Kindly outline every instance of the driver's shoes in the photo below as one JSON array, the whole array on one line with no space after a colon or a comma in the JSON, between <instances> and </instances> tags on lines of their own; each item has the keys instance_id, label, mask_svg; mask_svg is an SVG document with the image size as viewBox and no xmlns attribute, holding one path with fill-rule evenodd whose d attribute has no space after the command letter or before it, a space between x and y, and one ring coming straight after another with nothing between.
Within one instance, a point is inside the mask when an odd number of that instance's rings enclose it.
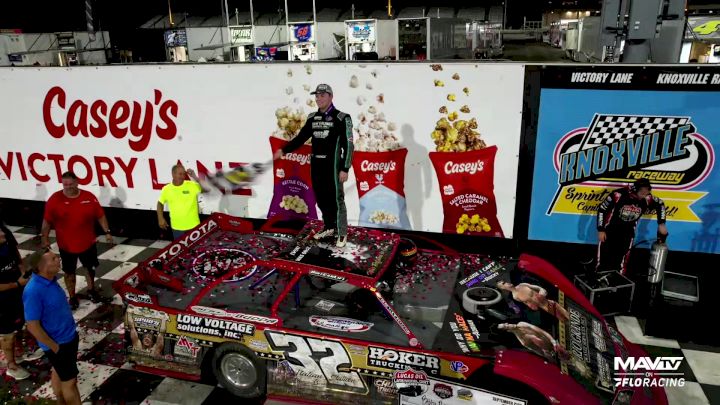
<instances>
[{"instance_id":1,"label":"driver's shoes","mask_svg":"<svg viewBox=\"0 0 720 405\"><path fill-rule=\"evenodd\" d=\"M336 247L341 248L345 247L347 243L347 236L339 236L336 243Z\"/></svg>"},{"instance_id":2,"label":"driver's shoes","mask_svg":"<svg viewBox=\"0 0 720 405\"><path fill-rule=\"evenodd\" d=\"M320 240L323 239L328 238L334 235L335 231L334 229L324 229L316 234L312 237L316 240Z\"/></svg>"},{"instance_id":3,"label":"driver's shoes","mask_svg":"<svg viewBox=\"0 0 720 405\"><path fill-rule=\"evenodd\" d=\"M74 295L68 299L68 302L70 306L73 311L79 308L79 301L77 297L77 296Z\"/></svg>"}]
</instances>

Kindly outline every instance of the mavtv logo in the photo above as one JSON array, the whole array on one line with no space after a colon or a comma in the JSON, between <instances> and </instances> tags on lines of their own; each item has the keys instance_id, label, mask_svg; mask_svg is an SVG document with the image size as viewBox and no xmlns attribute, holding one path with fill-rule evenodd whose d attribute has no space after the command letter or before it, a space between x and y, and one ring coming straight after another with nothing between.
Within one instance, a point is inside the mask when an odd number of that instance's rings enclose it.
<instances>
[{"instance_id":1,"label":"mavtv logo","mask_svg":"<svg viewBox=\"0 0 720 405\"><path fill-rule=\"evenodd\" d=\"M682 364L684 357L659 357L655 358L647 357L629 357L625 359L614 357L614 368L616 376L614 379L616 387L672 387L676 386L683 387L685 384L685 379L682 372L678 372Z\"/></svg>"},{"instance_id":2,"label":"mavtv logo","mask_svg":"<svg viewBox=\"0 0 720 405\"><path fill-rule=\"evenodd\" d=\"M666 371L677 371L682 363L683 357L658 357L654 359L649 357L628 357L626 360L615 356L614 361L614 367L616 371L620 370L635 371L657 371L661 372Z\"/></svg>"}]
</instances>

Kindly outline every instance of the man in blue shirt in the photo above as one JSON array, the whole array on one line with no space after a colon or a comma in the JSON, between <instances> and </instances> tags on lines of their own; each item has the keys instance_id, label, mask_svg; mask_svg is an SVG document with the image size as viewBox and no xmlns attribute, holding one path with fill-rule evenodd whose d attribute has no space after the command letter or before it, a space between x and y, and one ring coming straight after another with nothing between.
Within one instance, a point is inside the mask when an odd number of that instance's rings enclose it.
<instances>
[{"instance_id":1,"label":"man in blue shirt","mask_svg":"<svg viewBox=\"0 0 720 405\"><path fill-rule=\"evenodd\" d=\"M76 360L79 340L74 319L64 291L58 283L56 277L61 268L61 262L60 257L49 251L42 255L39 262L37 274L33 275L25 288L23 295L24 311L28 329L36 339L48 357L52 366L52 374L51 383L56 396L58 404L77 405L81 404L77 383L78 369Z\"/></svg>"}]
</instances>

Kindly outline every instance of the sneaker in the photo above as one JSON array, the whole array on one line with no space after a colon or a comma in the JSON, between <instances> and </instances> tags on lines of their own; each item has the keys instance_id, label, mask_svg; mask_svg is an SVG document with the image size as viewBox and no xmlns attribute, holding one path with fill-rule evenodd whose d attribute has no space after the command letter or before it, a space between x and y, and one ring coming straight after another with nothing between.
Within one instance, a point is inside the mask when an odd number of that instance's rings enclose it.
<instances>
[{"instance_id":1,"label":"sneaker","mask_svg":"<svg viewBox=\"0 0 720 405\"><path fill-rule=\"evenodd\" d=\"M39 348L34 351L34 352L30 353L26 353L19 357L18 362L18 363L28 361L34 361L39 359L43 357L45 352L41 349Z\"/></svg>"},{"instance_id":2,"label":"sneaker","mask_svg":"<svg viewBox=\"0 0 720 405\"><path fill-rule=\"evenodd\" d=\"M339 236L337 240L336 245L338 248L342 248L346 246L347 242L347 236Z\"/></svg>"},{"instance_id":3,"label":"sneaker","mask_svg":"<svg viewBox=\"0 0 720 405\"><path fill-rule=\"evenodd\" d=\"M79 301L77 297L78 296L74 296L69 298L68 302L70 306L73 311L79 308Z\"/></svg>"},{"instance_id":4,"label":"sneaker","mask_svg":"<svg viewBox=\"0 0 720 405\"><path fill-rule=\"evenodd\" d=\"M6 374L16 380L22 380L26 379L30 377L30 373L22 367L17 367L19 368L13 369L8 368L6 372Z\"/></svg>"},{"instance_id":5,"label":"sneaker","mask_svg":"<svg viewBox=\"0 0 720 405\"><path fill-rule=\"evenodd\" d=\"M318 240L330 237L334 235L335 230L333 229L324 229L316 234L312 237L316 240Z\"/></svg>"},{"instance_id":6,"label":"sneaker","mask_svg":"<svg viewBox=\"0 0 720 405\"><path fill-rule=\"evenodd\" d=\"M97 290L92 290L87 292L87 297L94 303L104 303L109 302L109 301L100 295Z\"/></svg>"}]
</instances>

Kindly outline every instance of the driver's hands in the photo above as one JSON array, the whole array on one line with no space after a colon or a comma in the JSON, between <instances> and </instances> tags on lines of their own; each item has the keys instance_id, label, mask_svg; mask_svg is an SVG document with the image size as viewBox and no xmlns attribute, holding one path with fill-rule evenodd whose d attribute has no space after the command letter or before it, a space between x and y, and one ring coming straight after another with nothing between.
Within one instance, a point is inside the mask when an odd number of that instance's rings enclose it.
<instances>
[{"instance_id":1,"label":"driver's hands","mask_svg":"<svg viewBox=\"0 0 720 405\"><path fill-rule=\"evenodd\" d=\"M658 233L664 236L668 234L667 228L665 223L658 225Z\"/></svg>"},{"instance_id":2,"label":"driver's hands","mask_svg":"<svg viewBox=\"0 0 720 405\"><path fill-rule=\"evenodd\" d=\"M283 153L282 149L277 149L279 150L276 150L273 156L273 160L277 160L283 157L284 153Z\"/></svg>"},{"instance_id":3,"label":"driver's hands","mask_svg":"<svg viewBox=\"0 0 720 405\"><path fill-rule=\"evenodd\" d=\"M607 239L607 235L606 232L602 231L599 231L598 233L598 237L599 241L604 243Z\"/></svg>"}]
</instances>

